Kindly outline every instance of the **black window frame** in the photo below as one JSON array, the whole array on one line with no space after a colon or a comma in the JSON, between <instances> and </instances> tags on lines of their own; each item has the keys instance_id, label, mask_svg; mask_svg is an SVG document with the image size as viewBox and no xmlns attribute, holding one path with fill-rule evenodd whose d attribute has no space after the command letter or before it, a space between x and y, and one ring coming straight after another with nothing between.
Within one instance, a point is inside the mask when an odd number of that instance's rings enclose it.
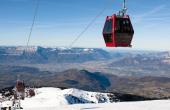
<instances>
[{"instance_id":1,"label":"black window frame","mask_svg":"<svg viewBox=\"0 0 170 110\"><path fill-rule=\"evenodd\" d=\"M106 20L103 31L103 33L112 33L113 27L113 20L111 19L107 20Z\"/></svg>"},{"instance_id":2,"label":"black window frame","mask_svg":"<svg viewBox=\"0 0 170 110\"><path fill-rule=\"evenodd\" d=\"M115 33L120 33L133 34L134 33L133 28L133 27L129 18L116 18L116 24L115 29Z\"/></svg>"}]
</instances>

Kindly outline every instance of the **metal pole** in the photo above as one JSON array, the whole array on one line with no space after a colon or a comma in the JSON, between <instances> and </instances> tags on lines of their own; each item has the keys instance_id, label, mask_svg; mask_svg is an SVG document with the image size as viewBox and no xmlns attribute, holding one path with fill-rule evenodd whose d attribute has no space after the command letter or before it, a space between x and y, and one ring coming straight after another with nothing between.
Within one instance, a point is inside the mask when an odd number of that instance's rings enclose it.
<instances>
[{"instance_id":1,"label":"metal pole","mask_svg":"<svg viewBox=\"0 0 170 110\"><path fill-rule=\"evenodd\" d=\"M126 9L126 0L124 0L123 5L123 9Z\"/></svg>"},{"instance_id":2,"label":"metal pole","mask_svg":"<svg viewBox=\"0 0 170 110\"><path fill-rule=\"evenodd\" d=\"M122 16L124 16L125 15L127 11L126 4L126 0L124 0L123 3Z\"/></svg>"}]
</instances>

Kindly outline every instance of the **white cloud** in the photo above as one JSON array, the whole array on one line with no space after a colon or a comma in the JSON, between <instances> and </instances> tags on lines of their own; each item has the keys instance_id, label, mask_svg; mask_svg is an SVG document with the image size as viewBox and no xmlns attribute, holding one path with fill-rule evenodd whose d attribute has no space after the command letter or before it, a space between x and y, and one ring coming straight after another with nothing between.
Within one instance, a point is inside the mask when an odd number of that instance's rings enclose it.
<instances>
[{"instance_id":1,"label":"white cloud","mask_svg":"<svg viewBox=\"0 0 170 110\"><path fill-rule=\"evenodd\" d=\"M157 20L158 19L162 19L164 18L160 16L160 13L164 13L162 12L168 13L166 11L162 11L166 8L166 5L161 5L159 6L158 6L152 9L147 11L147 12L137 15L135 15L133 16L134 22L135 23L139 23L144 20L149 18L150 19Z\"/></svg>"}]
</instances>

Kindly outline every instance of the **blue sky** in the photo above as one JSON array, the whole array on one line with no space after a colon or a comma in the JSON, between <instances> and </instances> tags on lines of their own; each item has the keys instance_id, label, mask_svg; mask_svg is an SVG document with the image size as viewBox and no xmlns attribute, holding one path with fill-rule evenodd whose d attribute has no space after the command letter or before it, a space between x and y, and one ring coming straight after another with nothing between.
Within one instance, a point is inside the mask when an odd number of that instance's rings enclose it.
<instances>
[{"instance_id":1,"label":"blue sky","mask_svg":"<svg viewBox=\"0 0 170 110\"><path fill-rule=\"evenodd\" d=\"M75 38L101 10L105 7L107 7L105 11L100 16L93 24L74 45L76 47L105 47L102 35L102 31L106 16L117 12L121 8L122 4L122 0L40 0L40 4L38 14L33 32L30 41L30 45L55 46L68 46ZM131 17L135 32L134 38L132 44L134 49L161 50L170 50L170 7L170 0L127 0L128 9L128 13ZM35 0L0 0L0 45L25 45L28 37L30 26L32 22L35 5Z\"/></svg>"}]
</instances>

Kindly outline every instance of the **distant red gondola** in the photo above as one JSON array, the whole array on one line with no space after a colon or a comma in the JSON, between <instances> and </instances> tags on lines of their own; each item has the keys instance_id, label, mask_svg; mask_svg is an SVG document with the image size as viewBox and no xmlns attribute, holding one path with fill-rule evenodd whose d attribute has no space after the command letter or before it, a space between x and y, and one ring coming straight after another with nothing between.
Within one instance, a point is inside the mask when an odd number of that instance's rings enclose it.
<instances>
[{"instance_id":1,"label":"distant red gondola","mask_svg":"<svg viewBox=\"0 0 170 110\"><path fill-rule=\"evenodd\" d=\"M131 23L130 16L125 14L127 9L125 6L125 0L124 1L124 7L121 11L120 10L118 15L115 14L111 16L107 16L105 24L103 30L103 36L107 47L131 47L131 43L134 33L133 27Z\"/></svg>"}]
</instances>

